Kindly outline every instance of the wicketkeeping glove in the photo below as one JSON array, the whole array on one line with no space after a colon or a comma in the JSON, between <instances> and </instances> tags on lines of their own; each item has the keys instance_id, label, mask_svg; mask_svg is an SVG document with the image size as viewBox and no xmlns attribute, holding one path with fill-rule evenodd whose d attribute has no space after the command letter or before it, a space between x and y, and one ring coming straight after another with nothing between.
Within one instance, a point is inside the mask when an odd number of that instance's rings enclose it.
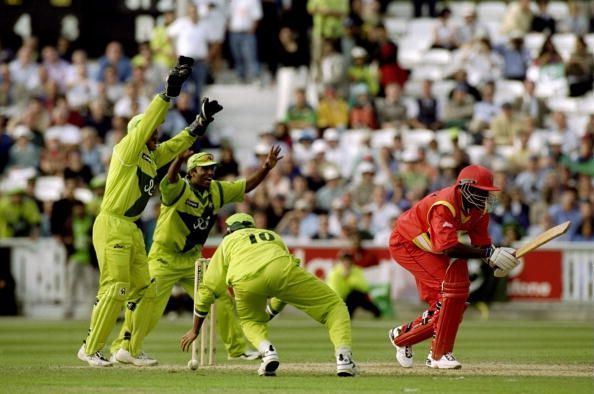
<instances>
[{"instance_id":1,"label":"wicketkeeping glove","mask_svg":"<svg viewBox=\"0 0 594 394\"><path fill-rule=\"evenodd\" d=\"M207 96L201 100L200 112L195 119L188 127L191 135L196 136L202 136L206 132L206 128L214 119L214 115L222 110L224 108L215 100L210 100Z\"/></svg>"},{"instance_id":2,"label":"wicketkeeping glove","mask_svg":"<svg viewBox=\"0 0 594 394\"><path fill-rule=\"evenodd\" d=\"M517 266L521 262L514 256L515 249L506 247L500 247L494 249L488 261L489 265L494 268L494 275L497 277L504 277L508 275L511 270Z\"/></svg>"},{"instance_id":3,"label":"wicketkeeping glove","mask_svg":"<svg viewBox=\"0 0 594 394\"><path fill-rule=\"evenodd\" d=\"M179 56L178 61L176 65L169 73L166 79L166 90L165 95L170 98L179 96L183 83L187 80L190 75L192 71L192 66L195 61L191 58L183 56Z\"/></svg>"}]
</instances>

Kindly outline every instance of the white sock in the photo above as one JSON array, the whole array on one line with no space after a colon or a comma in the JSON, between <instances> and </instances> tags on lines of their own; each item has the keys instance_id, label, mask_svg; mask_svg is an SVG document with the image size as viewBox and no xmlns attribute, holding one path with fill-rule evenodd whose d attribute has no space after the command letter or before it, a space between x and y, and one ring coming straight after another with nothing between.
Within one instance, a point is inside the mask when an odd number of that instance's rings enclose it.
<instances>
[{"instance_id":1,"label":"white sock","mask_svg":"<svg viewBox=\"0 0 594 394\"><path fill-rule=\"evenodd\" d=\"M274 347L272 343L270 341L266 340L263 340L258 346L258 351L262 354L266 353L265 352L270 350L270 346L273 346L274 349Z\"/></svg>"}]
</instances>

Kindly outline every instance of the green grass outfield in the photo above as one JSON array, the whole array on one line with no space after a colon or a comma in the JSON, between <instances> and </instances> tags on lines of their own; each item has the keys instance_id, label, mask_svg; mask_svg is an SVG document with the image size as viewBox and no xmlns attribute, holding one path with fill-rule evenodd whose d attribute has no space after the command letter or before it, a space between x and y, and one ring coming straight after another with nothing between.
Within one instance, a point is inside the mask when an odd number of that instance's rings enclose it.
<instances>
[{"instance_id":1,"label":"green grass outfield","mask_svg":"<svg viewBox=\"0 0 594 394\"><path fill-rule=\"evenodd\" d=\"M88 322L39 321L7 318L0 319L0 393L77 393L81 392L110 393L225 392L257 393L261 392L298 393L348 392L397 393L594 393L594 322L526 321L490 321L466 320L461 327L455 353L464 368L456 371L431 370L423 365L430 342L415 346L415 366L411 369L398 368L394 359L394 350L387 340L387 331L392 321L355 320L353 324L354 356L360 368L360 375L355 378L335 377L333 351L324 328L302 316L286 315L271 323L270 335L279 352L282 361L276 378L258 377L256 371L259 362L227 361L225 352L218 343L217 366L191 371L185 367L190 355L178 351L179 338L191 326L189 317L170 322L164 319L145 343L146 351L160 360L160 366L142 369L126 366L101 369L87 367L75 357Z\"/></svg>"}]
</instances>

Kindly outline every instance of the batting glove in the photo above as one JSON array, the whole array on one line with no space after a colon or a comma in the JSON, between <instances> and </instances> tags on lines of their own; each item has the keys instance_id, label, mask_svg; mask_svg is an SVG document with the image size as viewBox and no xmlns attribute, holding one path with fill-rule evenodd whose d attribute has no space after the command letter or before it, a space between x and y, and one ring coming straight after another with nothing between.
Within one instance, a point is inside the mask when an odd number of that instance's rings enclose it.
<instances>
[{"instance_id":1,"label":"batting glove","mask_svg":"<svg viewBox=\"0 0 594 394\"><path fill-rule=\"evenodd\" d=\"M493 252L489 258L489 265L494 268L494 275L497 277L504 277L508 275L511 270L517 266L521 262L514 256L515 249L507 247L494 248Z\"/></svg>"},{"instance_id":2,"label":"batting glove","mask_svg":"<svg viewBox=\"0 0 594 394\"><path fill-rule=\"evenodd\" d=\"M200 112L195 119L188 127L191 135L196 136L202 136L206 131L207 126L214 120L214 115L222 110L223 108L216 99L211 101L207 96L201 100Z\"/></svg>"},{"instance_id":3,"label":"batting glove","mask_svg":"<svg viewBox=\"0 0 594 394\"><path fill-rule=\"evenodd\" d=\"M195 61L191 58L183 56L179 56L178 61L176 65L169 73L166 79L166 90L165 95L170 98L179 96L183 84L189 77L192 71L192 66Z\"/></svg>"}]
</instances>

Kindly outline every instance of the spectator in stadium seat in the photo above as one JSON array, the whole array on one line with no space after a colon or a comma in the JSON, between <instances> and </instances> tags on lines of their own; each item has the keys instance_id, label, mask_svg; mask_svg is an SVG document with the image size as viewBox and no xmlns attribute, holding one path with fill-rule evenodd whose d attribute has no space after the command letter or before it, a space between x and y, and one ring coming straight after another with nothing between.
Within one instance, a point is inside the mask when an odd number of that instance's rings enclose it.
<instances>
[{"instance_id":1,"label":"spectator in stadium seat","mask_svg":"<svg viewBox=\"0 0 594 394\"><path fill-rule=\"evenodd\" d=\"M326 184L316 192L316 208L326 211L330 211L333 201L343 195L345 187L342 184L342 180L339 172L334 166L328 166L324 169L323 174Z\"/></svg>"},{"instance_id":2,"label":"spectator in stadium seat","mask_svg":"<svg viewBox=\"0 0 594 394\"><path fill-rule=\"evenodd\" d=\"M581 221L581 214L576 203L576 191L573 189L565 189L562 193L558 202L549 207L549 213L551 216L555 225L560 224L568 220L572 222L567 233L559 238L559 240L570 240L575 236L579 228L579 225Z\"/></svg>"},{"instance_id":3,"label":"spectator in stadium seat","mask_svg":"<svg viewBox=\"0 0 594 394\"><path fill-rule=\"evenodd\" d=\"M432 91L432 86L433 84L431 80L424 80L422 86L422 93L421 97L417 98L416 103L417 105L416 112L413 118L409 121L412 127L417 128L437 130L442 126L440 113L439 104Z\"/></svg>"},{"instance_id":4,"label":"spectator in stadium seat","mask_svg":"<svg viewBox=\"0 0 594 394\"><path fill-rule=\"evenodd\" d=\"M548 8L549 0L537 0L537 11L534 15L531 23L531 27L530 31L535 32L539 32L552 35L556 33L556 22L553 16L549 13Z\"/></svg>"},{"instance_id":5,"label":"spectator in stadium seat","mask_svg":"<svg viewBox=\"0 0 594 394\"><path fill-rule=\"evenodd\" d=\"M353 95L354 101L350 111L349 120L350 129L369 129L373 130L378 128L378 124L374 105L368 92L365 84L358 84L352 87L351 94Z\"/></svg>"},{"instance_id":6,"label":"spectator in stadium seat","mask_svg":"<svg viewBox=\"0 0 594 394\"><path fill-rule=\"evenodd\" d=\"M115 66L107 65L102 72L103 78L98 88L104 90L105 96L109 101L113 105L117 100L121 98L124 93L124 85L119 79L117 74L117 70Z\"/></svg>"},{"instance_id":7,"label":"spectator in stadium seat","mask_svg":"<svg viewBox=\"0 0 594 394\"><path fill-rule=\"evenodd\" d=\"M555 111L552 115L551 131L561 136L563 141L562 146L562 150L564 154L573 157L578 153L580 142L579 133L571 128L567 121L567 115L561 111Z\"/></svg>"},{"instance_id":8,"label":"spectator in stadium seat","mask_svg":"<svg viewBox=\"0 0 594 394\"><path fill-rule=\"evenodd\" d=\"M571 157L566 155L561 162L570 170L572 174L582 174L594 177L594 152L592 139L588 134L580 138L580 143L577 154Z\"/></svg>"},{"instance_id":9,"label":"spectator in stadium seat","mask_svg":"<svg viewBox=\"0 0 594 394\"><path fill-rule=\"evenodd\" d=\"M489 82L483 85L481 93L482 99L474 104L472 118L468 128L473 135L475 142L480 142L480 133L488 128L493 118L499 113L500 107L494 103L495 85L493 82Z\"/></svg>"},{"instance_id":10,"label":"spectator in stadium seat","mask_svg":"<svg viewBox=\"0 0 594 394\"><path fill-rule=\"evenodd\" d=\"M68 109L56 107L52 112L52 119L53 125L45 131L45 138L53 139L57 138L64 145L70 145L74 146L79 144L81 141L80 128L68 122L68 118L69 116Z\"/></svg>"},{"instance_id":11,"label":"spectator in stadium seat","mask_svg":"<svg viewBox=\"0 0 594 394\"><path fill-rule=\"evenodd\" d=\"M11 187L0 199L0 239L19 237L29 237L34 239L38 237L39 233L39 227L41 220L41 216L36 203L25 195L24 189L17 187Z\"/></svg>"},{"instance_id":12,"label":"spectator in stadium seat","mask_svg":"<svg viewBox=\"0 0 594 394\"><path fill-rule=\"evenodd\" d=\"M544 99L536 96L535 91L535 82L527 79L524 82L524 92L521 96L517 98L513 104L514 110L524 117L532 119L536 127L541 128L544 126L544 121L549 112L549 110Z\"/></svg>"},{"instance_id":13,"label":"spectator in stadium seat","mask_svg":"<svg viewBox=\"0 0 594 394\"><path fill-rule=\"evenodd\" d=\"M578 231L571 240L577 242L594 242L594 218L590 217L589 218L585 218L580 222Z\"/></svg>"},{"instance_id":14,"label":"spectator in stadium seat","mask_svg":"<svg viewBox=\"0 0 594 394\"><path fill-rule=\"evenodd\" d=\"M368 161L363 161L357 166L356 171L359 176L359 181L352 186L352 197L355 208L359 209L371 203L372 201L372 194L374 186L375 167L374 164Z\"/></svg>"},{"instance_id":15,"label":"spectator in stadium seat","mask_svg":"<svg viewBox=\"0 0 594 394\"><path fill-rule=\"evenodd\" d=\"M354 264L354 256L348 251L340 251L338 257L338 261L329 273L326 282L330 288L336 292L346 304L351 318L353 317L354 313L358 308L362 308L372 313L376 319L381 317L381 312L371 299L369 292L370 287L365 277L363 269Z\"/></svg>"},{"instance_id":16,"label":"spectator in stadium seat","mask_svg":"<svg viewBox=\"0 0 594 394\"><path fill-rule=\"evenodd\" d=\"M379 79L382 92L385 92L387 86L391 84L397 84L401 87L403 87L408 77L408 72L399 66L398 61L398 46L391 40L385 27L383 24L378 24L373 29L373 34L375 35L376 41L374 50L371 55L372 60L378 63L379 71Z\"/></svg>"},{"instance_id":17,"label":"spectator in stadium seat","mask_svg":"<svg viewBox=\"0 0 594 394\"><path fill-rule=\"evenodd\" d=\"M337 41L328 39L324 41L320 63L320 70L319 83L325 86L331 85L335 87L338 94L344 97L347 95L347 90L345 85L348 67L349 63L347 58L337 49Z\"/></svg>"},{"instance_id":18,"label":"spectator in stadium seat","mask_svg":"<svg viewBox=\"0 0 594 394\"><path fill-rule=\"evenodd\" d=\"M349 12L349 0L334 0L330 1L324 0L307 0L307 12L312 15L313 21L313 29L311 33L312 41L312 60L314 77L320 74L320 62L322 50L323 40L328 39L338 39L342 37L344 32L343 20L346 18Z\"/></svg>"},{"instance_id":19,"label":"spectator in stadium seat","mask_svg":"<svg viewBox=\"0 0 594 394\"><path fill-rule=\"evenodd\" d=\"M465 60L465 69L468 75L468 80L471 85L481 85L487 82L499 79L502 75L503 61L500 55L493 50L490 40L486 38L482 38L474 42L476 43Z\"/></svg>"},{"instance_id":20,"label":"spectator in stadium seat","mask_svg":"<svg viewBox=\"0 0 594 394\"><path fill-rule=\"evenodd\" d=\"M427 13L429 17L433 18L437 15L436 8L437 0L412 0L413 5L414 9L414 18L421 18L424 14L423 9L426 4L428 10Z\"/></svg>"},{"instance_id":21,"label":"spectator in stadium seat","mask_svg":"<svg viewBox=\"0 0 594 394\"><path fill-rule=\"evenodd\" d=\"M511 145L515 139L517 134L522 127L522 123L521 121L514 112L512 106L508 101L501 106L501 112L493 118L490 125L490 129L493 133L496 145Z\"/></svg>"},{"instance_id":22,"label":"spectator in stadium seat","mask_svg":"<svg viewBox=\"0 0 594 394\"><path fill-rule=\"evenodd\" d=\"M530 0L517 0L509 4L505 14L501 22L501 32L504 34L509 34L514 31L518 31L524 34L529 32L533 18L533 14L530 8Z\"/></svg>"},{"instance_id":23,"label":"spectator in stadium seat","mask_svg":"<svg viewBox=\"0 0 594 394\"><path fill-rule=\"evenodd\" d=\"M407 108L402 99L401 86L396 83L390 83L384 86L385 97L379 97L375 99L375 106L378 118L378 123L381 128L393 128L398 129L406 123L407 117Z\"/></svg>"},{"instance_id":24,"label":"spectator in stadium seat","mask_svg":"<svg viewBox=\"0 0 594 394\"><path fill-rule=\"evenodd\" d=\"M260 78L260 66L258 58L258 49L256 35L256 29L263 15L262 6L260 1L252 0L231 0L229 4L228 16L229 16L228 28L229 34L229 44L231 52L235 65L235 70L239 78L243 82L251 82Z\"/></svg>"},{"instance_id":25,"label":"spectator in stadium seat","mask_svg":"<svg viewBox=\"0 0 594 394\"><path fill-rule=\"evenodd\" d=\"M132 73L132 69L130 59L125 56L121 43L112 40L106 47L105 53L99 60L99 67L96 79L99 81L104 81L105 77L104 71L110 66L115 68L117 77L120 82L124 82L129 79Z\"/></svg>"},{"instance_id":26,"label":"spectator in stadium seat","mask_svg":"<svg viewBox=\"0 0 594 394\"><path fill-rule=\"evenodd\" d=\"M455 33L455 43L457 47L461 47L469 45L477 38L482 37L489 37L489 32L487 27L477 19L476 11L474 6L470 6L463 11L464 22L457 27Z\"/></svg>"},{"instance_id":27,"label":"spectator in stadium seat","mask_svg":"<svg viewBox=\"0 0 594 394\"><path fill-rule=\"evenodd\" d=\"M561 32L572 33L576 35L584 35L588 33L588 17L582 4L582 2L578 1L568 1L568 14L565 18L560 21L560 27L559 29Z\"/></svg>"},{"instance_id":28,"label":"spectator in stadium seat","mask_svg":"<svg viewBox=\"0 0 594 394\"><path fill-rule=\"evenodd\" d=\"M74 149L67 153L67 158L66 164L64 170L64 178L69 179L74 179L79 187L87 187L93 177L92 171L90 167L82 161L81 153L78 150Z\"/></svg>"},{"instance_id":29,"label":"spectator in stadium seat","mask_svg":"<svg viewBox=\"0 0 594 394\"><path fill-rule=\"evenodd\" d=\"M467 88L463 85L459 85L454 88L452 98L445 103L443 112L442 121L444 123L444 127L449 128L454 127L466 130L473 114L474 106L474 101L472 97L467 94Z\"/></svg>"},{"instance_id":30,"label":"spectator in stadium seat","mask_svg":"<svg viewBox=\"0 0 594 394\"><path fill-rule=\"evenodd\" d=\"M9 68L11 81L19 88L24 89L33 89L38 82L38 72L39 66L35 63L33 51L29 47L23 46L18 50L16 59L15 59L9 63Z\"/></svg>"},{"instance_id":31,"label":"spectator in stadium seat","mask_svg":"<svg viewBox=\"0 0 594 394\"><path fill-rule=\"evenodd\" d=\"M587 44L582 36L577 36L576 39L574 52L571 55L566 65L566 73L571 97L581 96L592 90L594 69L594 55L589 52Z\"/></svg>"},{"instance_id":32,"label":"spectator in stadium seat","mask_svg":"<svg viewBox=\"0 0 594 394\"><path fill-rule=\"evenodd\" d=\"M365 207L372 214L372 218L370 232L373 234L377 234L389 230L388 225L390 224L386 219L391 217L400 215L401 211L388 197L388 193L384 185L379 184L374 186L372 202Z\"/></svg>"},{"instance_id":33,"label":"spectator in stadium seat","mask_svg":"<svg viewBox=\"0 0 594 394\"><path fill-rule=\"evenodd\" d=\"M368 54L364 48L357 46L351 50L352 64L348 69L348 78L350 85L350 100L355 99L357 87L361 84L365 85L369 94L375 97L379 91L379 77L377 73L377 68L369 63L367 58Z\"/></svg>"},{"instance_id":34,"label":"spectator in stadium seat","mask_svg":"<svg viewBox=\"0 0 594 394\"><path fill-rule=\"evenodd\" d=\"M560 80L564 79L564 73L565 73L563 60L555 46L551 36L547 36L544 41L538 55L531 64L532 72L528 70L528 75L534 76L530 79L534 79L540 81L545 81Z\"/></svg>"},{"instance_id":35,"label":"spectator in stadium seat","mask_svg":"<svg viewBox=\"0 0 594 394\"><path fill-rule=\"evenodd\" d=\"M380 264L379 259L376 254L363 246L363 239L358 231L356 231L356 226L355 229L351 229L348 235L350 243L350 248L347 250L352 254L355 265L363 268L372 267Z\"/></svg>"},{"instance_id":36,"label":"spectator in stadium seat","mask_svg":"<svg viewBox=\"0 0 594 394\"><path fill-rule=\"evenodd\" d=\"M286 198L284 194L276 193L272 197L268 206L265 211L267 218L268 228L274 229L282 219L288 211L286 207Z\"/></svg>"},{"instance_id":37,"label":"spectator in stadium seat","mask_svg":"<svg viewBox=\"0 0 594 394\"><path fill-rule=\"evenodd\" d=\"M505 158L497 152L497 146L493 132L489 131L486 131L483 136L482 143L483 150L476 165L477 164L487 168L492 168L496 165L505 162Z\"/></svg>"},{"instance_id":38,"label":"spectator in stadium seat","mask_svg":"<svg viewBox=\"0 0 594 394\"><path fill-rule=\"evenodd\" d=\"M499 44L494 47L495 51L500 54L503 59L502 77L506 79L523 81L526 76L527 70L531 60L530 52L528 50L524 45L524 41L523 34L518 31L512 31L509 36L509 42L506 44Z\"/></svg>"},{"instance_id":39,"label":"spectator in stadium seat","mask_svg":"<svg viewBox=\"0 0 594 394\"><path fill-rule=\"evenodd\" d=\"M149 98L141 93L139 86L142 86L129 81L125 86L124 91L124 95L115 102L114 109L114 116L130 118L144 111L150 103Z\"/></svg>"},{"instance_id":40,"label":"spectator in stadium seat","mask_svg":"<svg viewBox=\"0 0 594 394\"><path fill-rule=\"evenodd\" d=\"M329 218L327 213L322 213L318 215L319 223L319 227L317 232L312 237L313 240L332 240L337 237L329 231Z\"/></svg>"},{"instance_id":41,"label":"spectator in stadium seat","mask_svg":"<svg viewBox=\"0 0 594 394\"><path fill-rule=\"evenodd\" d=\"M508 169L512 174L516 175L524 169L528 167L531 159L537 153L531 149L529 144L531 136L531 130L527 128L523 128L519 130L518 135L513 145L513 148L508 157Z\"/></svg>"},{"instance_id":42,"label":"spectator in stadium seat","mask_svg":"<svg viewBox=\"0 0 594 394\"><path fill-rule=\"evenodd\" d=\"M436 20L432 34L433 39L432 48L439 48L451 50L456 48L456 42L455 35L456 31L455 27L451 21L451 10L445 6L439 13Z\"/></svg>"},{"instance_id":43,"label":"spectator in stadium seat","mask_svg":"<svg viewBox=\"0 0 594 394\"><path fill-rule=\"evenodd\" d=\"M14 144L10 148L8 153L7 168L9 170L15 168L37 168L39 165L39 148L37 147L31 142L33 135L29 128L23 125L15 126L12 136L14 140Z\"/></svg>"},{"instance_id":44,"label":"spectator in stadium seat","mask_svg":"<svg viewBox=\"0 0 594 394\"><path fill-rule=\"evenodd\" d=\"M316 113L312 106L307 102L305 88L297 88L294 92L294 98L293 102L289 107L285 116L285 120L290 130L297 129L312 129L316 127Z\"/></svg>"},{"instance_id":45,"label":"spectator in stadium seat","mask_svg":"<svg viewBox=\"0 0 594 394\"><path fill-rule=\"evenodd\" d=\"M155 63L164 69L169 69L175 65L175 51L174 47L169 39L168 32L168 28L175 20L175 8L173 7L165 7L160 10L162 13L161 18L156 19L161 23L155 25L151 34L151 38L149 44L150 48L153 52L153 58Z\"/></svg>"},{"instance_id":46,"label":"spectator in stadium seat","mask_svg":"<svg viewBox=\"0 0 594 394\"><path fill-rule=\"evenodd\" d=\"M338 94L336 87L332 85L326 85L324 89L323 95L320 99L317 111L317 125L320 129L333 128L339 128L343 129L347 127L349 120L349 110L348 103L340 96Z\"/></svg>"}]
</instances>

